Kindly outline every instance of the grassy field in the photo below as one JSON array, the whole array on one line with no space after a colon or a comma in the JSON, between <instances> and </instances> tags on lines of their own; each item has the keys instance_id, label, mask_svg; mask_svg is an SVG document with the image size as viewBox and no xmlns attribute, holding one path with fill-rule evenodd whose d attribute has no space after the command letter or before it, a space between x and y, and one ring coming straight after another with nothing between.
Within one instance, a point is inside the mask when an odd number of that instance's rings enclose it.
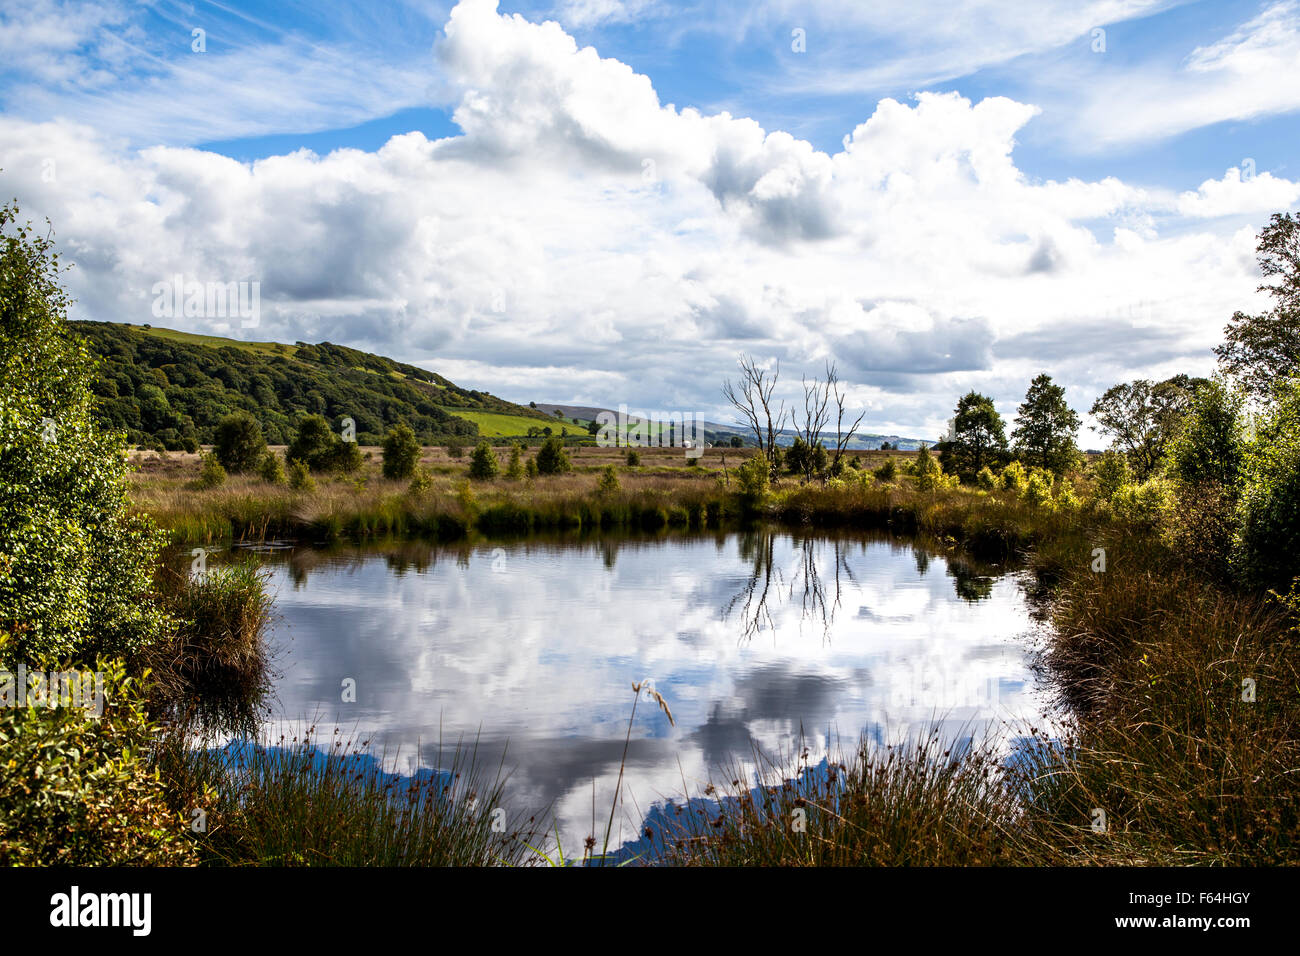
<instances>
[{"instance_id":1,"label":"grassy field","mask_svg":"<svg viewBox=\"0 0 1300 956\"><path fill-rule=\"evenodd\" d=\"M526 436L529 428L540 428L550 426L555 434L559 436L561 428L567 428L570 435L585 434L585 428L570 421L551 418L526 416L448 407L443 407L444 411L457 417L473 422L478 426L480 436L491 439Z\"/></svg>"},{"instance_id":2,"label":"grassy field","mask_svg":"<svg viewBox=\"0 0 1300 956\"><path fill-rule=\"evenodd\" d=\"M147 335L162 339L186 344L213 347L231 347L248 352L270 356L280 356L291 357L297 350L296 346L283 343L250 341L187 332L164 328L136 326L138 330Z\"/></svg>"}]
</instances>

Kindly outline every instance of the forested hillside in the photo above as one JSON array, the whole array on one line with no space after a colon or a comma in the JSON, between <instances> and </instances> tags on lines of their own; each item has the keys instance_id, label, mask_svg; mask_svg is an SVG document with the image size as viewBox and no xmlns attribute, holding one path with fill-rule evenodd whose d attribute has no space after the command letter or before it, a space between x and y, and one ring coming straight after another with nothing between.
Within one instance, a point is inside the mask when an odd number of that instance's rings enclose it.
<instances>
[{"instance_id":1,"label":"forested hillside","mask_svg":"<svg viewBox=\"0 0 1300 956\"><path fill-rule=\"evenodd\" d=\"M435 443L452 436L474 437L479 426L454 411L493 412L548 422L548 416L479 391L463 389L435 373L383 357L328 343L292 345L248 342L117 323L70 322L72 329L85 337L101 362L92 388L100 400L96 414L113 429L127 432L129 443L176 450L213 441L215 426L225 414L242 408L260 420L268 443L288 443L299 416L319 412L337 425L343 417L353 418L359 443L378 443L388 426L404 420L424 443Z\"/></svg>"}]
</instances>

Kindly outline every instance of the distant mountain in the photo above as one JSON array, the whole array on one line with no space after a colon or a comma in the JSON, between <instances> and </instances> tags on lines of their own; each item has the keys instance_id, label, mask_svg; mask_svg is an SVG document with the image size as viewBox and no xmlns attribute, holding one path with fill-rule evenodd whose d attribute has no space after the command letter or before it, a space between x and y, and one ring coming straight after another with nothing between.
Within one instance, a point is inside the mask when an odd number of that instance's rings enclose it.
<instances>
[{"instance_id":1,"label":"distant mountain","mask_svg":"<svg viewBox=\"0 0 1300 956\"><path fill-rule=\"evenodd\" d=\"M487 435L525 435L529 428L555 427L555 418L479 391L460 387L436 373L376 355L333 344L251 342L130 324L83 321L68 323L72 330L86 338L93 353L101 360L93 388L99 399L97 414L103 423L127 434L129 443L179 448L213 441L216 424L229 412L244 409L258 419L270 444L287 444L302 414L321 413L338 426L344 417L353 418L359 443L376 444L390 425L405 421L425 443Z\"/></svg>"},{"instance_id":2,"label":"distant mountain","mask_svg":"<svg viewBox=\"0 0 1300 956\"><path fill-rule=\"evenodd\" d=\"M879 449L884 442L889 442L892 447L908 450L917 450L922 443L933 445L932 441L871 433L857 433L847 447L855 449ZM582 422L595 421L599 413L606 412L617 415L617 410L594 406L570 405L537 402L534 408L553 417L557 410L569 423L576 419ZM703 426L707 441L717 444L719 440L726 441L733 435L739 435L748 445L753 443L752 433L747 427L704 421ZM786 428L778 434L778 444L787 445L792 443L796 435L795 430ZM823 432L823 441L829 444L834 442L834 433L827 434ZM648 415L653 413L648 409L638 409Z\"/></svg>"}]
</instances>

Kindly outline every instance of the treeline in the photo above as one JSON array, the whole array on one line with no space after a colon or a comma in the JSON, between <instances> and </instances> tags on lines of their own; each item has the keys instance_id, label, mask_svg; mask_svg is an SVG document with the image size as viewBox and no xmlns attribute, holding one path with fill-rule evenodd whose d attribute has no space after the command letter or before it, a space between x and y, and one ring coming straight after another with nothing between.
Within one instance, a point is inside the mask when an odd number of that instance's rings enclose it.
<instances>
[{"instance_id":1,"label":"treeline","mask_svg":"<svg viewBox=\"0 0 1300 956\"><path fill-rule=\"evenodd\" d=\"M99 363L90 387L97 398L95 416L104 427L126 433L130 445L189 451L215 441L218 424L229 414L244 411L258 419L267 442L288 445L304 415L321 415L337 424L344 416L353 419L358 443L377 444L390 426L404 421L424 443L436 443L452 437L475 438L478 426L445 410L443 406L515 414L537 414L483 392L464 389L430 371L331 343L299 344L281 353L250 344L246 346L196 344L165 337L149 329L117 323L68 322L70 329L85 338Z\"/></svg>"}]
</instances>

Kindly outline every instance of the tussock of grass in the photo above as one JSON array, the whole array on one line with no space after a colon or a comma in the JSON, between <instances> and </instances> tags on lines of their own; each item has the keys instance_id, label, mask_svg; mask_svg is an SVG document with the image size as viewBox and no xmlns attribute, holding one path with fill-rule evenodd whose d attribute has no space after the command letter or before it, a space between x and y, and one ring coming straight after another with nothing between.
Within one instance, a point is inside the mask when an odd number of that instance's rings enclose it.
<instances>
[{"instance_id":1,"label":"tussock of grass","mask_svg":"<svg viewBox=\"0 0 1300 956\"><path fill-rule=\"evenodd\" d=\"M443 769L405 778L385 771L366 741L355 741L337 729L323 739L312 726L292 739L242 741L223 748L187 749L182 738L175 735L162 757L162 771L175 800L185 808L204 810L207 830L196 838L207 862L221 865L306 866L451 866L528 865L539 858L529 846L543 847L544 833L533 820L496 811L503 806L505 779L500 771L491 776L475 765L475 751L458 748L446 758L439 751L433 765Z\"/></svg>"}]
</instances>

